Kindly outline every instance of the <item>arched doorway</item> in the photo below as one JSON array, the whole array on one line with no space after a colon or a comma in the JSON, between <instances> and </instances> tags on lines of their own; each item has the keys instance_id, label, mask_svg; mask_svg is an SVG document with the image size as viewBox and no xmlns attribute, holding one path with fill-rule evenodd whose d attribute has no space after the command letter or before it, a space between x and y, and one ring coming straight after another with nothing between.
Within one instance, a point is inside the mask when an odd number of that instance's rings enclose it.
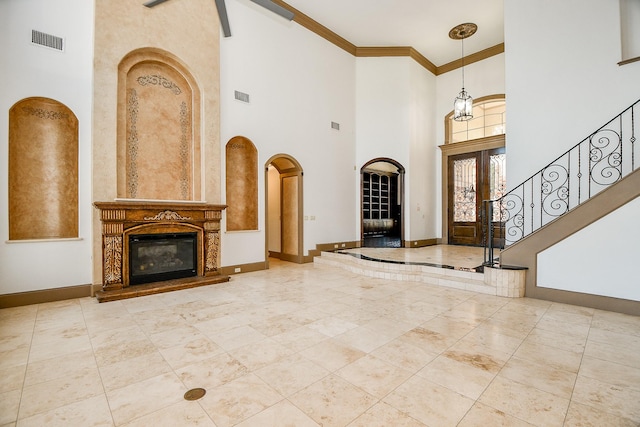
<instances>
[{"instance_id":1,"label":"arched doorway","mask_svg":"<svg viewBox=\"0 0 640 427\"><path fill-rule=\"evenodd\" d=\"M440 146L442 153L442 195L443 241L449 244L480 246L485 243L486 238L483 200L497 199L506 189L506 141L505 137L506 111L505 97L502 93L476 99L473 108L474 119L464 122L454 122L452 110L445 118L445 145ZM503 229L499 225L499 211L495 209L493 218L496 242L498 246Z\"/></svg>"},{"instance_id":2,"label":"arched doorway","mask_svg":"<svg viewBox=\"0 0 640 427\"><path fill-rule=\"evenodd\" d=\"M282 260L300 263L304 262L303 249L303 184L302 180L303 170L295 158L285 154L279 154L270 158L265 164L266 211L265 219L266 229L266 259L271 256Z\"/></svg>"},{"instance_id":3,"label":"arched doorway","mask_svg":"<svg viewBox=\"0 0 640 427\"><path fill-rule=\"evenodd\" d=\"M395 160L387 158L377 158L369 161L361 169L361 246L366 247L403 247L404 225L403 221L404 181L405 168Z\"/></svg>"}]
</instances>

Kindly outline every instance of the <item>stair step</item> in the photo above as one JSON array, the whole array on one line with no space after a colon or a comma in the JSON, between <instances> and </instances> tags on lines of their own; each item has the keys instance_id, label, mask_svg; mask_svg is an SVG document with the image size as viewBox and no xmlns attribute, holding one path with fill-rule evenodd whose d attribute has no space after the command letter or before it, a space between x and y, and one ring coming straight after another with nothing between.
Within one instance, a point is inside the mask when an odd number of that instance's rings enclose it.
<instances>
[{"instance_id":1,"label":"stair step","mask_svg":"<svg viewBox=\"0 0 640 427\"><path fill-rule=\"evenodd\" d=\"M439 286L476 292L486 294L496 295L496 287L485 283L483 273L445 268L441 268L416 264L406 264L390 262L381 262L357 258L348 254L333 252L322 252L320 257L314 257L314 264L325 265L342 268L363 276L393 280L419 282Z\"/></svg>"}]
</instances>

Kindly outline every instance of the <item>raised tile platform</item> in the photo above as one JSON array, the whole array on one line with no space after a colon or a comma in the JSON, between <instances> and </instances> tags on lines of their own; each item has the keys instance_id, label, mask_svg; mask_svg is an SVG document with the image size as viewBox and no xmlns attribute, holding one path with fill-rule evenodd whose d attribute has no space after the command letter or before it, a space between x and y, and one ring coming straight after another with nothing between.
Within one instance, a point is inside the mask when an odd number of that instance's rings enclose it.
<instances>
[{"instance_id":1,"label":"raised tile platform","mask_svg":"<svg viewBox=\"0 0 640 427\"><path fill-rule=\"evenodd\" d=\"M443 264L377 259L361 254L351 253L344 251L322 252L320 257L314 257L314 263L320 265L326 265L343 268L356 274L372 277L392 280L420 282L433 285L476 292L485 294L508 297L523 297L525 286L525 270L512 268L507 269L489 268L459 268Z\"/></svg>"}]
</instances>

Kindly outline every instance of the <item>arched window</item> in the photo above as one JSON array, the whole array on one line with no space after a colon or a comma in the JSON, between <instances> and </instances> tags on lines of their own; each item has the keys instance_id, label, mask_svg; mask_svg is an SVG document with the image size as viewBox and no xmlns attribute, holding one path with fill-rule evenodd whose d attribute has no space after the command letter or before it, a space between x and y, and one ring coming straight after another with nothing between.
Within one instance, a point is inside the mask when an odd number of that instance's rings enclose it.
<instances>
[{"instance_id":1,"label":"arched window","mask_svg":"<svg viewBox=\"0 0 640 427\"><path fill-rule=\"evenodd\" d=\"M495 96L482 98L475 100L473 108L473 119L466 121L453 121L453 114L447 116L446 123L447 130L446 135L446 144L472 140L491 136L500 135L505 133L506 116L506 108L503 94L500 98Z\"/></svg>"}]
</instances>

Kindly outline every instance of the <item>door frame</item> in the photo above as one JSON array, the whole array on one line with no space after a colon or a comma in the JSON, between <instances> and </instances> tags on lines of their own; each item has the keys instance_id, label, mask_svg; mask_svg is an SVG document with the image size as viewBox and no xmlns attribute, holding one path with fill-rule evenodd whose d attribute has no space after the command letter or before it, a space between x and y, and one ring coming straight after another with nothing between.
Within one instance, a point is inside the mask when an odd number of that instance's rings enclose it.
<instances>
[{"instance_id":1,"label":"door frame","mask_svg":"<svg viewBox=\"0 0 640 427\"><path fill-rule=\"evenodd\" d=\"M449 234L447 243L456 245L483 246L483 242L485 238L484 227L483 209L484 207L483 200L489 200L491 193L490 183L491 159L497 155L504 154L506 150L504 147L495 148L453 155L448 156L448 167L457 160L466 159L475 159L476 163L475 172L475 207L476 217L475 221L461 221L457 222L452 219L454 209L452 201L448 199L447 221ZM473 237L469 236L460 236L457 242L451 243L454 238L451 234L457 227L462 228L473 229ZM452 190L451 186L454 173L449 169L447 197L451 195ZM498 239L501 235L499 225L496 230Z\"/></svg>"},{"instance_id":2,"label":"door frame","mask_svg":"<svg viewBox=\"0 0 640 427\"><path fill-rule=\"evenodd\" d=\"M360 202L359 206L360 214L360 245L364 247L364 229L363 206L364 201L363 182L363 174L370 165L380 162L385 162L391 164L397 168L398 178L397 176L398 196L400 199L400 209L401 213L400 218L400 243L401 247L405 246L404 229L405 231L405 210L404 206L405 202L405 187L404 183L405 173L405 168L398 162L390 158L380 157L367 161L360 169Z\"/></svg>"},{"instance_id":3,"label":"door frame","mask_svg":"<svg viewBox=\"0 0 640 427\"><path fill-rule=\"evenodd\" d=\"M280 153L273 156L265 162L265 198L264 202L265 206L265 262L268 269L269 251L269 183L269 166L272 165L279 173L280 199L280 220L279 220L281 244L279 257L284 260L297 263L304 263L304 241L303 184L303 172L302 168L296 159L289 155ZM282 177L297 177L297 254L289 255L282 253L282 241L283 237L282 226L282 204L284 203L282 195Z\"/></svg>"},{"instance_id":4,"label":"door frame","mask_svg":"<svg viewBox=\"0 0 640 427\"><path fill-rule=\"evenodd\" d=\"M449 174L448 165L449 161L449 157L455 155L506 147L506 138L504 134L461 142L442 145L439 146L442 152L442 185L441 189L442 199L442 243L446 245L449 240L448 229L449 229L448 216L448 208L449 202L448 198Z\"/></svg>"}]
</instances>

